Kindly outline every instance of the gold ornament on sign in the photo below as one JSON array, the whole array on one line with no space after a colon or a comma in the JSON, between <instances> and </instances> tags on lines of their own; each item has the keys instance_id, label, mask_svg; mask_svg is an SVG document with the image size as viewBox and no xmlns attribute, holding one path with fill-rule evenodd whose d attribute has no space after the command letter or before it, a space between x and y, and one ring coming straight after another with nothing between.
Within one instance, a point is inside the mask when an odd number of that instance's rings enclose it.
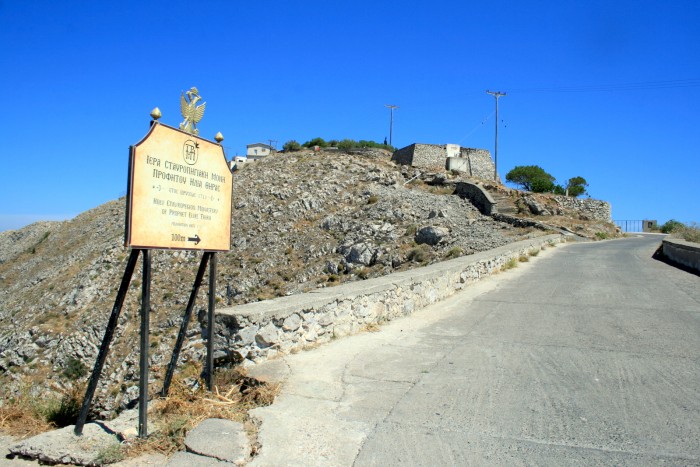
<instances>
[{"instance_id":1,"label":"gold ornament on sign","mask_svg":"<svg viewBox=\"0 0 700 467\"><path fill-rule=\"evenodd\" d=\"M189 91L181 94L181 112L184 119L182 123L179 126L180 129L192 135L198 135L199 131L196 127L196 124L202 119L206 105L206 101L199 105L196 104L201 100L201 98L196 87L192 87Z\"/></svg>"}]
</instances>

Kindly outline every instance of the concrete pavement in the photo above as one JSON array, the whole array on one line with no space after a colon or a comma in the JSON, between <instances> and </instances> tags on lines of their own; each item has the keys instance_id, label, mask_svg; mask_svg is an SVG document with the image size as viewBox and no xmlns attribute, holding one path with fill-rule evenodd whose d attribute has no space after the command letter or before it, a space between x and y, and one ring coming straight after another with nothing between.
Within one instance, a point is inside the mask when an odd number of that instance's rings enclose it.
<instances>
[{"instance_id":1,"label":"concrete pavement","mask_svg":"<svg viewBox=\"0 0 700 467\"><path fill-rule=\"evenodd\" d=\"M632 465L665 463L700 466L700 278L650 259L661 238L646 236L614 241L558 246L511 271L480 281L448 300L384 326L380 330L342 339L316 349L269 363L286 375L283 390L274 405L253 412L262 421L259 436L262 449L251 465L573 465L608 464Z\"/></svg>"}]
</instances>

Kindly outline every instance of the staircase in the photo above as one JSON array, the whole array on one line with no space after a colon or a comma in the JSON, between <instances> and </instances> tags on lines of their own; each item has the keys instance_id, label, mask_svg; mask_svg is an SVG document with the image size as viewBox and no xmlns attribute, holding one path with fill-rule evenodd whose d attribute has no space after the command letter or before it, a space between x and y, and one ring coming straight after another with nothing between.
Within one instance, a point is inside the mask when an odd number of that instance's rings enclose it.
<instances>
[{"instance_id":1,"label":"staircase","mask_svg":"<svg viewBox=\"0 0 700 467\"><path fill-rule=\"evenodd\" d=\"M507 215L515 215L518 213L518 209L515 204L512 198L508 195L504 193L500 192L496 190L487 190L493 199L496 203L496 212Z\"/></svg>"}]
</instances>

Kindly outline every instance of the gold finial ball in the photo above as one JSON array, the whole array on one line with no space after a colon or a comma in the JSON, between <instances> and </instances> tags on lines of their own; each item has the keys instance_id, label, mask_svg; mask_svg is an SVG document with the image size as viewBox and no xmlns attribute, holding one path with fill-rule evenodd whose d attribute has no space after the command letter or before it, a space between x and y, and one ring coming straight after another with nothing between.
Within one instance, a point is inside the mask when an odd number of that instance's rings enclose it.
<instances>
[{"instance_id":1,"label":"gold finial ball","mask_svg":"<svg viewBox=\"0 0 700 467\"><path fill-rule=\"evenodd\" d=\"M224 138L221 132L217 132L217 134L215 136L215 140L219 143L221 143L224 139Z\"/></svg>"},{"instance_id":2,"label":"gold finial ball","mask_svg":"<svg viewBox=\"0 0 700 467\"><path fill-rule=\"evenodd\" d=\"M162 114L159 108L157 107L156 107L151 111L150 116L154 119L152 120L157 120L162 117Z\"/></svg>"}]
</instances>

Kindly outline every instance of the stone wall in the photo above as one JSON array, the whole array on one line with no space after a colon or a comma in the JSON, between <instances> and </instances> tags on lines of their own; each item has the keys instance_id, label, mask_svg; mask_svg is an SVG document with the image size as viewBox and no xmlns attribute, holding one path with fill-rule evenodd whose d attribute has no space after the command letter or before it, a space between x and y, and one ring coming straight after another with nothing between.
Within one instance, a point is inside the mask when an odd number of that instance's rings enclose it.
<instances>
[{"instance_id":1,"label":"stone wall","mask_svg":"<svg viewBox=\"0 0 700 467\"><path fill-rule=\"evenodd\" d=\"M444 169L447 153L445 145L415 144L412 161L411 165L415 167L421 167L435 170Z\"/></svg>"},{"instance_id":2,"label":"stone wall","mask_svg":"<svg viewBox=\"0 0 700 467\"><path fill-rule=\"evenodd\" d=\"M438 145L416 143L396 151L392 156L392 160L400 164L435 170L443 169L463 171L471 176L490 180L494 178L495 167L489 151L484 149L464 148L454 144ZM458 154L458 158L448 156Z\"/></svg>"},{"instance_id":3,"label":"stone wall","mask_svg":"<svg viewBox=\"0 0 700 467\"><path fill-rule=\"evenodd\" d=\"M466 148L461 148L461 157L469 159L470 165L470 176L490 180L494 180L495 166L489 151L484 149Z\"/></svg>"},{"instance_id":4,"label":"stone wall","mask_svg":"<svg viewBox=\"0 0 700 467\"><path fill-rule=\"evenodd\" d=\"M412 165L413 158L413 154L415 149L416 144L412 144L396 151L392 155L391 160L396 162L402 165Z\"/></svg>"},{"instance_id":5,"label":"stone wall","mask_svg":"<svg viewBox=\"0 0 700 467\"><path fill-rule=\"evenodd\" d=\"M559 207L564 210L577 213L580 218L590 220L596 220L608 222L612 222L611 213L611 207L609 203L604 201L592 199L581 199L567 196L553 195L552 197Z\"/></svg>"},{"instance_id":6,"label":"stone wall","mask_svg":"<svg viewBox=\"0 0 700 467\"><path fill-rule=\"evenodd\" d=\"M498 271L510 260L527 254L534 249L561 242L563 237L559 235L548 235L514 243L491 250L373 279L348 283L335 287L319 289L313 292L217 310L215 322L215 358L227 359L247 364L269 358L281 352L286 353L309 346L327 342L339 336L355 333L373 323L380 323L410 314L414 311L444 299L483 277ZM206 335L207 331L202 322L202 334Z\"/></svg>"}]
</instances>

